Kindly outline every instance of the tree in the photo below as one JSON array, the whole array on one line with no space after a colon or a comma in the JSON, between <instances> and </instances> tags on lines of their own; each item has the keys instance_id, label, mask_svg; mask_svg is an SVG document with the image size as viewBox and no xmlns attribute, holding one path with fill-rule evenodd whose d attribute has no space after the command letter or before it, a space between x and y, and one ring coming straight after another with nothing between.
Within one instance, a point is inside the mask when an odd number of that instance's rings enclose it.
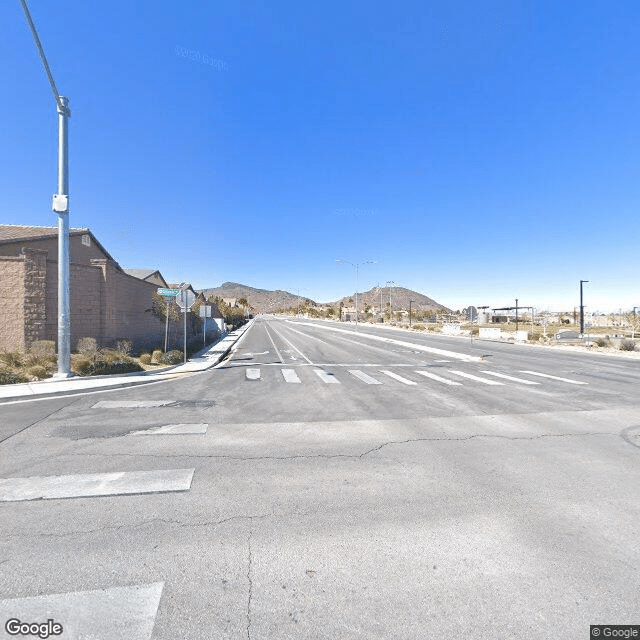
<instances>
[{"instance_id":1,"label":"tree","mask_svg":"<svg viewBox=\"0 0 640 640\"><path fill-rule=\"evenodd\" d=\"M640 333L640 316L632 312L624 314L624 319L626 323L630 326L632 333L631 339L635 339L635 333L638 332Z\"/></svg>"}]
</instances>

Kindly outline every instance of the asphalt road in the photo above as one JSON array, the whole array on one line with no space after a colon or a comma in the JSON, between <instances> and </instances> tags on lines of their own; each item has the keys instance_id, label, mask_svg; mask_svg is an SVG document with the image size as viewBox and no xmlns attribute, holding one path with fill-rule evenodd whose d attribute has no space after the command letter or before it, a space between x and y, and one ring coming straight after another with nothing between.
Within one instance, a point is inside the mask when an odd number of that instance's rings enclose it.
<instances>
[{"instance_id":1,"label":"asphalt road","mask_svg":"<svg viewBox=\"0 0 640 640\"><path fill-rule=\"evenodd\" d=\"M66 627L62 638L251 639L370 639L467 638L588 639L590 624L640 624L640 360L418 334L382 328L259 316L228 358L215 369L179 380L81 396L0 405L0 579L0 618L54 619ZM23 500L19 491L54 491L67 498ZM163 484L165 476L181 472L175 489Z\"/></svg>"}]
</instances>

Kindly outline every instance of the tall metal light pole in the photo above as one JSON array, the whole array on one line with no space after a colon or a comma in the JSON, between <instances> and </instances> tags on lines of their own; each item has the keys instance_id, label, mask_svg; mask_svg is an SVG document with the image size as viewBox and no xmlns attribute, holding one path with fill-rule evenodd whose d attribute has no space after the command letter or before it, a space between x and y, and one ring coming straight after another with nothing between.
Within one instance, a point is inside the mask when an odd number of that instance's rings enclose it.
<instances>
[{"instance_id":1,"label":"tall metal light pole","mask_svg":"<svg viewBox=\"0 0 640 640\"><path fill-rule=\"evenodd\" d=\"M584 315L583 294L583 283L590 282L586 280L580 280L580 335L582 336L584 333Z\"/></svg>"},{"instance_id":2,"label":"tall metal light pole","mask_svg":"<svg viewBox=\"0 0 640 640\"><path fill-rule=\"evenodd\" d=\"M414 300L410 300L409 303L409 325L411 328L412 322L411 309L413 301Z\"/></svg>"},{"instance_id":3,"label":"tall metal light pole","mask_svg":"<svg viewBox=\"0 0 640 640\"><path fill-rule=\"evenodd\" d=\"M58 370L54 378L67 378L71 376L70 365L70 292L69 261L69 206L68 155L68 119L71 115L68 98L60 95L58 91L37 32L29 11L26 0L20 0L27 21L43 64L56 102L58 117L58 192L53 197L52 208L58 215Z\"/></svg>"},{"instance_id":4,"label":"tall metal light pole","mask_svg":"<svg viewBox=\"0 0 640 640\"><path fill-rule=\"evenodd\" d=\"M391 319L392 312L391 295L391 287L389 286L389 303L390 321ZM387 281L386 284L389 285L393 285L395 286L397 284L393 281Z\"/></svg>"},{"instance_id":5,"label":"tall metal light pole","mask_svg":"<svg viewBox=\"0 0 640 640\"><path fill-rule=\"evenodd\" d=\"M515 317L516 331L518 331L518 298L515 299L516 304L515 311Z\"/></svg>"},{"instance_id":6,"label":"tall metal light pole","mask_svg":"<svg viewBox=\"0 0 640 640\"><path fill-rule=\"evenodd\" d=\"M352 265L356 270L356 293L355 298L356 298L355 302L356 308L356 328L358 325L358 271L359 267L368 264L376 264L378 261L367 261L359 263L353 263L349 261L341 259L336 259L336 263L346 263Z\"/></svg>"}]
</instances>

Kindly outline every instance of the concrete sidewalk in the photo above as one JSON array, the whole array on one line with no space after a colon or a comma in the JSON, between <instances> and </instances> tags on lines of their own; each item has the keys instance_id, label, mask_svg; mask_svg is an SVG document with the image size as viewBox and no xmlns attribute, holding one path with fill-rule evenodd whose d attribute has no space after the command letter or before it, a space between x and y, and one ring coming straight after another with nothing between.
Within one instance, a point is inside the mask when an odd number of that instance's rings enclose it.
<instances>
[{"instance_id":1,"label":"concrete sidewalk","mask_svg":"<svg viewBox=\"0 0 640 640\"><path fill-rule=\"evenodd\" d=\"M50 379L36 382L7 385L0 385L0 404L5 401L73 394L92 390L121 388L180 377L207 370L218 364L226 355L253 323L253 318L248 323L192 356L186 363L165 368L158 370L115 375L88 377L75 377L63 380Z\"/></svg>"}]
</instances>

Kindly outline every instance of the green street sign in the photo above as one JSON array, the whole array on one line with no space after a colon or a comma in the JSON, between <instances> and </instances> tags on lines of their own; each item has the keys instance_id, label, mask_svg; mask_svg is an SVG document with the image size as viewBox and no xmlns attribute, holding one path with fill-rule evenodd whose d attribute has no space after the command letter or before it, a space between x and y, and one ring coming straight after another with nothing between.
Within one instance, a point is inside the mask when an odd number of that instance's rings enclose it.
<instances>
[{"instance_id":1,"label":"green street sign","mask_svg":"<svg viewBox=\"0 0 640 640\"><path fill-rule=\"evenodd\" d=\"M170 297L173 296L177 296L180 292L180 290L178 289L162 288L158 288L157 293L162 296Z\"/></svg>"}]
</instances>

